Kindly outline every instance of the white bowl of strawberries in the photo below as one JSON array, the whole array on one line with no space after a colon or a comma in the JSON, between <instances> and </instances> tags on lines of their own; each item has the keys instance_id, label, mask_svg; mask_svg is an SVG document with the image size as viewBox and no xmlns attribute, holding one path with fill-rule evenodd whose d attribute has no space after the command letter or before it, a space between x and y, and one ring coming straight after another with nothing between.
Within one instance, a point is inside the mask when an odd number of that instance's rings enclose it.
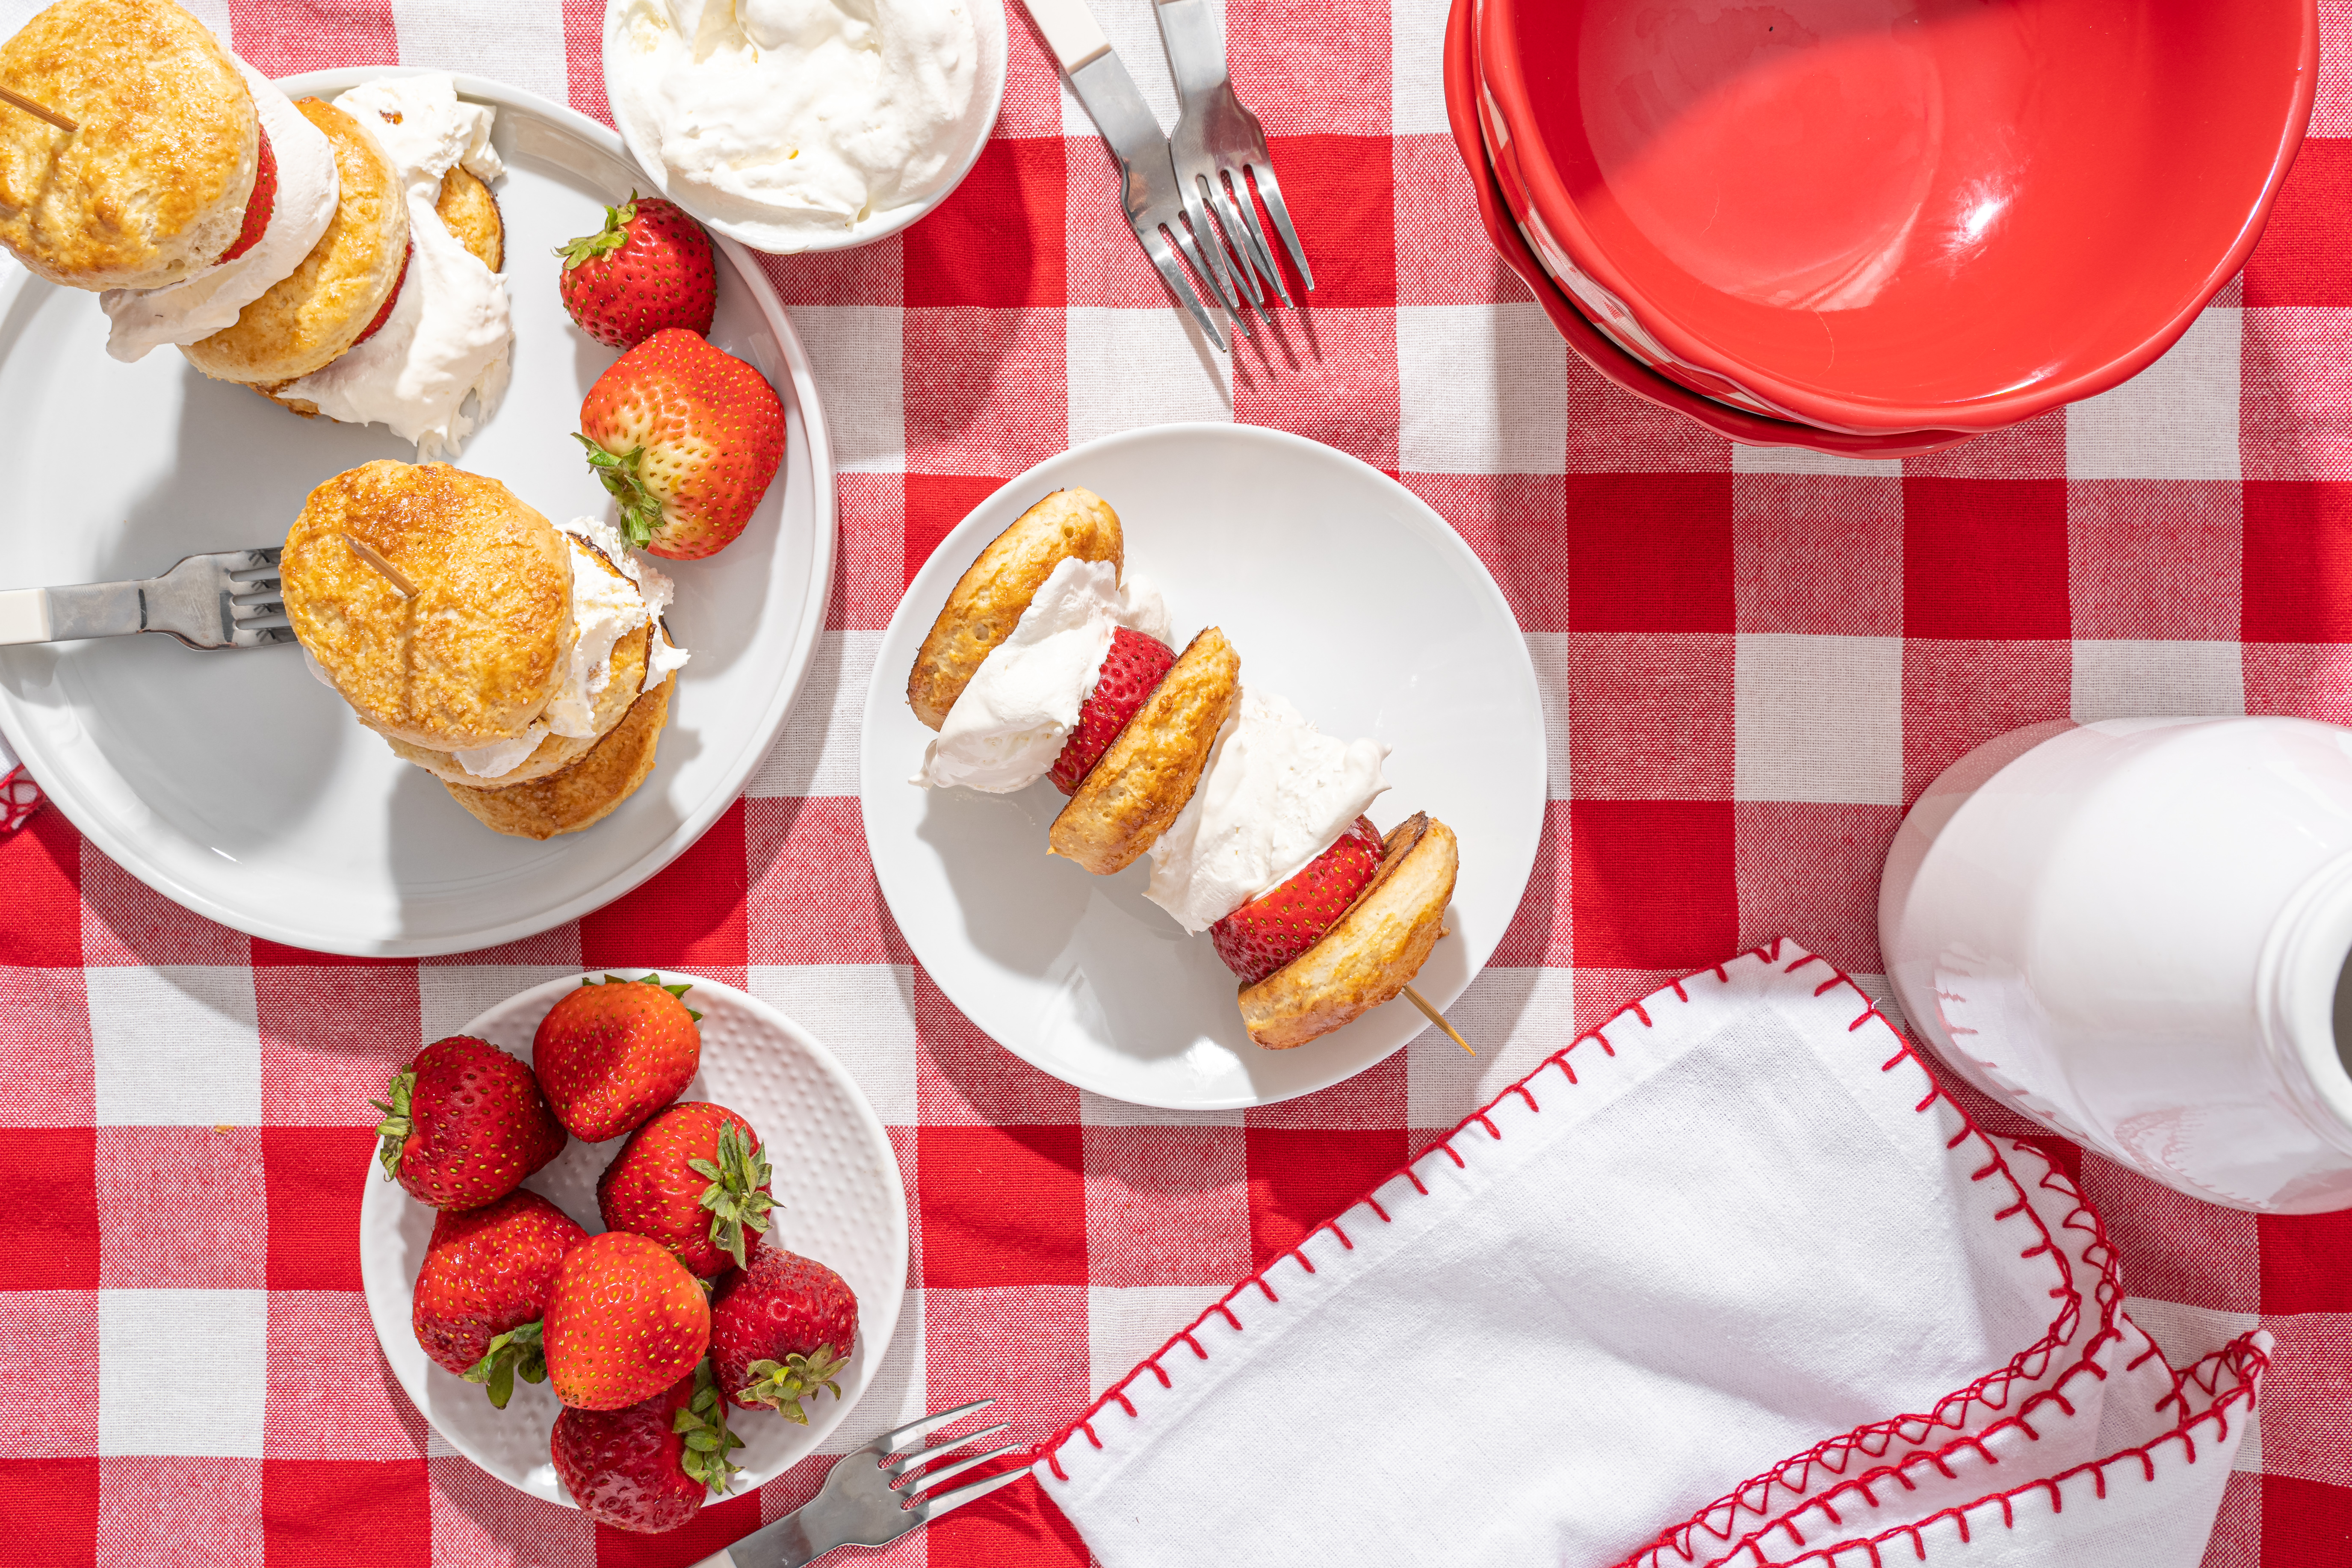
<instances>
[{"instance_id":1,"label":"white bowl of strawberries","mask_svg":"<svg viewBox=\"0 0 2352 1568\"><path fill-rule=\"evenodd\" d=\"M403 1068L381 1107L383 1144L362 1205L359 1246L368 1308L391 1371L442 1438L492 1475L530 1494L578 1507L616 1528L654 1532L685 1523L707 1500L760 1486L819 1447L872 1381L891 1340L903 1299L908 1247L904 1191L887 1133L845 1068L810 1034L754 997L708 979L634 971L553 981L503 1001Z\"/></svg>"}]
</instances>

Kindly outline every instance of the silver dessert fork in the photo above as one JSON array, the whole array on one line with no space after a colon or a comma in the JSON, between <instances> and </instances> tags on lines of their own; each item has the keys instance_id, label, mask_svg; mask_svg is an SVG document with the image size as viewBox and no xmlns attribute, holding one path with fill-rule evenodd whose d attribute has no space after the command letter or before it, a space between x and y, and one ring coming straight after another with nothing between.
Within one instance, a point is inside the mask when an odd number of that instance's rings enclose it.
<instances>
[{"instance_id":1,"label":"silver dessert fork","mask_svg":"<svg viewBox=\"0 0 2352 1568\"><path fill-rule=\"evenodd\" d=\"M917 1471L968 1445L1007 1429L1002 1422L930 1449L914 1447L926 1435L993 1403L985 1398L961 1407L937 1413L885 1434L838 1460L814 1499L798 1510L695 1564L693 1568L800 1568L840 1545L881 1546L943 1514L1027 1476L1028 1465L944 1493L937 1485L1005 1452L1013 1445L1001 1446L915 1475Z\"/></svg>"},{"instance_id":2,"label":"silver dessert fork","mask_svg":"<svg viewBox=\"0 0 2352 1568\"><path fill-rule=\"evenodd\" d=\"M1209 227L1202 198L1212 205L1240 265L1242 289L1263 311L1264 293L1251 274L1263 275L1287 305L1293 302L1257 218L1249 186L1251 176L1307 290L1315 288L1311 267L1295 229L1273 167L1261 121L1239 100L1232 87L1223 37L1209 0L1157 0L1157 19L1182 110L1170 140L1174 165L1195 233L1221 266L1223 258Z\"/></svg>"},{"instance_id":3,"label":"silver dessert fork","mask_svg":"<svg viewBox=\"0 0 2352 1568\"><path fill-rule=\"evenodd\" d=\"M167 633L191 647L207 650L274 645L297 640L282 605L278 573L278 546L191 555L160 576L132 581L43 588L0 589L0 646L82 639L148 632Z\"/></svg>"},{"instance_id":4,"label":"silver dessert fork","mask_svg":"<svg viewBox=\"0 0 2352 1568\"><path fill-rule=\"evenodd\" d=\"M1222 351L1227 343L1192 289L1176 258L1180 251L1244 336L1250 331L1230 293L1216 236L1204 225L1189 231L1167 137L1082 0L1024 0L1063 71L1121 165L1122 205L1137 239L1170 289L1187 309L1204 334Z\"/></svg>"}]
</instances>

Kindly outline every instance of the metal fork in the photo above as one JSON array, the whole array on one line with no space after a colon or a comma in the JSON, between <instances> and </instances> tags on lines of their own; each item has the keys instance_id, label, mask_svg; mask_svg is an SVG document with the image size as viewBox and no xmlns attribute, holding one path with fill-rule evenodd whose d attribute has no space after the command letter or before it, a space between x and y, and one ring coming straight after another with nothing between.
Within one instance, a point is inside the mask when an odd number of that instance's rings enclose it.
<instances>
[{"instance_id":1,"label":"metal fork","mask_svg":"<svg viewBox=\"0 0 2352 1568\"><path fill-rule=\"evenodd\" d=\"M0 646L82 639L148 632L165 633L195 648L252 647L296 641L282 605L278 575L279 546L187 556L162 576L134 581L0 591Z\"/></svg>"},{"instance_id":2,"label":"metal fork","mask_svg":"<svg viewBox=\"0 0 2352 1568\"><path fill-rule=\"evenodd\" d=\"M970 1444L1008 1429L1003 1422L935 1447L902 1453L929 1434L993 1403L984 1399L928 1416L881 1436L837 1461L814 1498L798 1510L695 1564L693 1568L800 1568L844 1543L878 1547L947 1512L1027 1476L1029 1465L943 1493L938 1484L1008 1451L1014 1444L958 1457L955 1463L913 1474Z\"/></svg>"},{"instance_id":3,"label":"metal fork","mask_svg":"<svg viewBox=\"0 0 2352 1568\"><path fill-rule=\"evenodd\" d=\"M1228 345L1175 259L1178 251L1209 287L1242 334L1250 332L1229 289L1222 256L1203 257L1219 249L1216 236L1204 224L1188 230L1184 217L1185 207L1166 135L1082 0L1023 0L1064 72L1121 165L1122 204L1139 244L1167 285L1206 335L1222 351Z\"/></svg>"},{"instance_id":4,"label":"metal fork","mask_svg":"<svg viewBox=\"0 0 2352 1568\"><path fill-rule=\"evenodd\" d=\"M1262 123L1238 99L1232 87L1223 37L1209 0L1160 0L1154 9L1182 110L1170 140L1174 164L1193 227L1207 251L1222 251L1211 235L1203 198L1212 205L1237 259L1242 288L1263 312L1264 294L1251 273L1262 274L1288 306L1293 301L1262 229L1249 192L1251 176L1307 290L1315 288L1311 268L1290 218L1270 158Z\"/></svg>"}]
</instances>

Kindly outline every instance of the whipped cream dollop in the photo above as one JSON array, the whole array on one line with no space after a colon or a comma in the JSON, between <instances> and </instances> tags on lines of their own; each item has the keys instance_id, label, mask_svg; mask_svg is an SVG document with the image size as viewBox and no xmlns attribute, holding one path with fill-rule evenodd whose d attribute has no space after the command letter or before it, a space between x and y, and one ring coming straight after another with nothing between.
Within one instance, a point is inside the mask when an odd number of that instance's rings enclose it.
<instances>
[{"instance_id":1,"label":"whipped cream dollop","mask_svg":"<svg viewBox=\"0 0 2352 1568\"><path fill-rule=\"evenodd\" d=\"M965 0L630 0L611 8L605 55L611 107L635 151L661 174L667 195L700 216L742 226L740 237L762 250L788 252L852 231L890 210L921 202L948 180L977 128L979 37Z\"/></svg>"},{"instance_id":2,"label":"whipped cream dollop","mask_svg":"<svg viewBox=\"0 0 2352 1568\"><path fill-rule=\"evenodd\" d=\"M652 689L691 656L673 644L657 622L674 597L674 583L664 574L632 556L615 528L600 520L583 517L562 526L572 550L572 600L575 641L567 658L562 680L539 718L519 737L451 753L469 775L487 780L501 777L523 764L549 733L582 740L594 736L595 701L611 684L613 649L623 637L651 622L656 625L640 694Z\"/></svg>"},{"instance_id":3,"label":"whipped cream dollop","mask_svg":"<svg viewBox=\"0 0 2352 1568\"><path fill-rule=\"evenodd\" d=\"M990 793L1010 793L1025 787L1049 773L1096 684L1117 627L1125 626L1169 645L1171 632L1164 601L1146 577L1129 573L1123 586L1116 564L1072 557L1060 561L1037 591L1010 636L982 661L927 749L921 772L910 782L935 787L961 785Z\"/></svg>"},{"instance_id":4,"label":"whipped cream dollop","mask_svg":"<svg viewBox=\"0 0 2352 1568\"><path fill-rule=\"evenodd\" d=\"M1288 879L1331 846L1387 787L1381 768L1391 748L1370 738L1346 742L1320 734L1286 700L1244 685L1234 711L1216 738L1205 772L1187 804L1150 850L1152 870L1146 894L1192 932L1203 931L1249 900Z\"/></svg>"},{"instance_id":5,"label":"whipped cream dollop","mask_svg":"<svg viewBox=\"0 0 2352 1568\"><path fill-rule=\"evenodd\" d=\"M247 82L276 163L278 185L265 229L253 247L233 260L218 263L177 283L152 289L110 289L101 293L100 302L111 322L107 349L117 361L135 362L159 346L192 343L235 324L242 310L294 271L323 235L338 206L341 193L331 142L277 87L240 58L231 56Z\"/></svg>"},{"instance_id":6,"label":"whipped cream dollop","mask_svg":"<svg viewBox=\"0 0 2352 1568\"><path fill-rule=\"evenodd\" d=\"M456 456L473 429L494 409L509 375L512 327L506 284L447 230L435 208L448 169L459 165L487 183L503 174L503 163L488 143L496 110L458 100L451 75L429 73L371 82L343 93L333 101L373 134L398 169L405 189L413 249L394 308L381 330L319 371L279 388L278 396L310 401L324 415L349 423L380 423L417 446L420 462Z\"/></svg>"}]
</instances>

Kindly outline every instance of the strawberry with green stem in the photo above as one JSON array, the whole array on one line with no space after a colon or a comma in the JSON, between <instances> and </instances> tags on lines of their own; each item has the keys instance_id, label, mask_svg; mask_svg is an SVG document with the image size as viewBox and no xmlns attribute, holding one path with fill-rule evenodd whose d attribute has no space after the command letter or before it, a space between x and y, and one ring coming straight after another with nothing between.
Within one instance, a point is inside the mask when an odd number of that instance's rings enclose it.
<instances>
[{"instance_id":1,"label":"strawberry with green stem","mask_svg":"<svg viewBox=\"0 0 2352 1568\"><path fill-rule=\"evenodd\" d=\"M579 434L593 473L617 502L621 531L632 544L669 559L696 559L715 553L743 531L785 455L786 431L782 400L757 368L714 347L695 332L675 328L659 331L621 357L598 378L582 405Z\"/></svg>"},{"instance_id":2,"label":"strawberry with green stem","mask_svg":"<svg viewBox=\"0 0 2352 1568\"><path fill-rule=\"evenodd\" d=\"M697 1276L709 1279L746 1262L747 1251L769 1226L771 1170L756 1132L741 1115L716 1104L698 1101L670 1105L642 1126L606 1168L597 1185L599 1210L608 1229L643 1235L666 1246Z\"/></svg>"},{"instance_id":3,"label":"strawberry with green stem","mask_svg":"<svg viewBox=\"0 0 2352 1568\"><path fill-rule=\"evenodd\" d=\"M667 327L708 334L715 318L717 279L711 241L698 223L676 205L661 197L640 199L634 189L626 202L605 209L604 224L596 233L573 238L554 250L565 264L559 275L559 294L576 324L599 342L626 350Z\"/></svg>"},{"instance_id":4,"label":"strawberry with green stem","mask_svg":"<svg viewBox=\"0 0 2352 1568\"><path fill-rule=\"evenodd\" d=\"M589 1517L619 1530L649 1534L675 1529L690 1520L711 1493L726 1494L739 1470L731 1457L743 1441L729 1428L726 1402L720 1397L707 1359L685 1377L637 1404L612 1412L567 1408L558 1415L550 1437L551 1458L566 1490Z\"/></svg>"},{"instance_id":5,"label":"strawberry with green stem","mask_svg":"<svg viewBox=\"0 0 2352 1568\"><path fill-rule=\"evenodd\" d=\"M720 1387L730 1400L747 1408L765 1405L798 1424L807 1422L802 1401L822 1388L841 1398L838 1379L854 1353L857 1311L854 1292L838 1273L819 1262L771 1245L759 1249L747 1268L730 1277L719 1289L712 1314L711 1357Z\"/></svg>"},{"instance_id":6,"label":"strawberry with green stem","mask_svg":"<svg viewBox=\"0 0 2352 1568\"><path fill-rule=\"evenodd\" d=\"M573 1135L592 1143L633 1131L680 1095L699 1068L700 1039L697 1026L701 1016L681 1000L690 984L664 984L656 973L634 980L607 973L601 982L584 977L580 987L562 997L541 1020L532 1041L535 1071L557 1118Z\"/></svg>"},{"instance_id":7,"label":"strawberry with green stem","mask_svg":"<svg viewBox=\"0 0 2352 1568\"><path fill-rule=\"evenodd\" d=\"M396 1180L415 1197L439 1209L461 1210L483 1206L506 1196L562 1152L567 1136L531 1068L483 1039L457 1035L429 1045L392 1078L388 1100L370 1102L383 1115L374 1129L381 1141L378 1157L388 1180Z\"/></svg>"}]
</instances>

